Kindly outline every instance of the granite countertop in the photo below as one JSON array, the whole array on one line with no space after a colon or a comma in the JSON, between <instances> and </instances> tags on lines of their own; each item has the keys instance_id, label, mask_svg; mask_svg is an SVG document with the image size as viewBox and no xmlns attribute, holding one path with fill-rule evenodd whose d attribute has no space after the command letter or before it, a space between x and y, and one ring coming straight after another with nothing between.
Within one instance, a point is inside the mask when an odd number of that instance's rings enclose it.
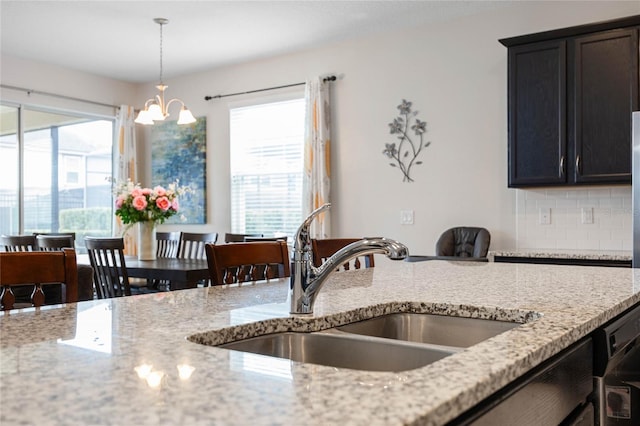
<instances>
[{"instance_id":1,"label":"granite countertop","mask_svg":"<svg viewBox=\"0 0 640 426\"><path fill-rule=\"evenodd\" d=\"M551 249L515 249L513 250L500 250L490 251L488 256L491 261L495 256L508 257L535 258L564 259L589 260L624 261L632 261L632 252L629 250L621 250L617 251L611 250L585 250Z\"/></svg>"},{"instance_id":2,"label":"granite countertop","mask_svg":"<svg viewBox=\"0 0 640 426\"><path fill-rule=\"evenodd\" d=\"M617 268L443 261L417 262L392 262L377 256L375 269L334 273L321 291L312 316L289 316L286 281L193 289L19 311L0 314L0 424L54 424L279 425L365 424L369 425L444 424L628 308L640 302L640 272L630 268ZM397 373L347 370L241 353L190 342L185 337L199 332L218 342L280 330L317 330L392 311L429 312L511 320L525 324L427 366ZM143 365L155 373L147 376L141 373ZM187 372L181 380L178 367ZM155 386L151 378L160 378Z\"/></svg>"}]
</instances>

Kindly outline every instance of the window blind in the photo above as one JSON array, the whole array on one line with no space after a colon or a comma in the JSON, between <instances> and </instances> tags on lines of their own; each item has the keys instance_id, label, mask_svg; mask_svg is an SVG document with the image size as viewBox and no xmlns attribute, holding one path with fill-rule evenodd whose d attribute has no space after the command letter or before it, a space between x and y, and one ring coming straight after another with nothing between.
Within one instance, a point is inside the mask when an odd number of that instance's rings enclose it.
<instances>
[{"instance_id":1,"label":"window blind","mask_svg":"<svg viewBox=\"0 0 640 426\"><path fill-rule=\"evenodd\" d=\"M230 109L230 145L231 201L231 225L233 233L262 234L266 236L279 236L286 235L292 238L302 220L302 190L305 100L297 99Z\"/></svg>"}]
</instances>

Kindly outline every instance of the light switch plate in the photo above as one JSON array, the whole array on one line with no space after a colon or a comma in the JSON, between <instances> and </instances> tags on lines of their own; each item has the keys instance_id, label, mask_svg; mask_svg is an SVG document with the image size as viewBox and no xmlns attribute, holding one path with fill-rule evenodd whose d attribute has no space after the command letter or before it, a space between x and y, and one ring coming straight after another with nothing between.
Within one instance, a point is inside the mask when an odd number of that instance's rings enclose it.
<instances>
[{"instance_id":1,"label":"light switch plate","mask_svg":"<svg viewBox=\"0 0 640 426\"><path fill-rule=\"evenodd\" d=\"M550 225L551 223L551 209L549 208L540 208L539 211L539 224L542 225Z\"/></svg>"},{"instance_id":2,"label":"light switch plate","mask_svg":"<svg viewBox=\"0 0 640 426\"><path fill-rule=\"evenodd\" d=\"M414 211L412 210L401 210L400 215L400 223L403 225L413 225L414 223Z\"/></svg>"}]
</instances>

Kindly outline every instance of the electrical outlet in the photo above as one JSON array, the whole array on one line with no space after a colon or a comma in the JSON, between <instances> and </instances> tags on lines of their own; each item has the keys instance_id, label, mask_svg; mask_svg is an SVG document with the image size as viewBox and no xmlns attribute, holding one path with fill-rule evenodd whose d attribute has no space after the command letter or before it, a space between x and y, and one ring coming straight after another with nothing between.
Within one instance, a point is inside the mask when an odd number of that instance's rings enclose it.
<instances>
[{"instance_id":1,"label":"electrical outlet","mask_svg":"<svg viewBox=\"0 0 640 426\"><path fill-rule=\"evenodd\" d=\"M405 225L413 225L414 221L414 211L412 210L401 210L400 215L400 224Z\"/></svg>"},{"instance_id":2,"label":"electrical outlet","mask_svg":"<svg viewBox=\"0 0 640 426\"><path fill-rule=\"evenodd\" d=\"M551 223L551 209L549 208L540 208L539 211L539 224L542 225L550 225Z\"/></svg>"},{"instance_id":3,"label":"electrical outlet","mask_svg":"<svg viewBox=\"0 0 640 426\"><path fill-rule=\"evenodd\" d=\"M593 209L592 207L583 207L581 211L581 223L584 224L593 224L594 222Z\"/></svg>"}]
</instances>

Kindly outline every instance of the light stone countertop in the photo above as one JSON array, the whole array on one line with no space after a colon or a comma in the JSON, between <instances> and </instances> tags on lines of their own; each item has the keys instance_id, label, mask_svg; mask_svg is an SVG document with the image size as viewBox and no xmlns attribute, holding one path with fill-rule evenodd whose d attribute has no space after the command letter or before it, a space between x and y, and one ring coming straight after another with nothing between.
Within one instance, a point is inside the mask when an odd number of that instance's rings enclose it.
<instances>
[{"instance_id":1,"label":"light stone countertop","mask_svg":"<svg viewBox=\"0 0 640 426\"><path fill-rule=\"evenodd\" d=\"M625 250L580 250L558 249L515 249L513 250L501 250L489 251L488 258L492 261L494 256L510 257L535 258L564 259L587 260L622 261L632 261L632 252Z\"/></svg>"},{"instance_id":2,"label":"light stone countertop","mask_svg":"<svg viewBox=\"0 0 640 426\"><path fill-rule=\"evenodd\" d=\"M444 424L534 367L640 301L640 270L625 268L439 261L393 262L377 255L374 269L334 273L320 293L313 316L289 316L286 281L194 289L28 310L0 315L0 424L6 426L17 424L120 425L361 425ZM386 312L402 310L517 320L528 323L424 367L396 373L347 370L239 353L187 341L186 336L198 333L215 342L281 330L317 330ZM145 364L164 375L156 388L137 375L136 368ZM178 365L194 368L189 378L179 379Z\"/></svg>"}]
</instances>

